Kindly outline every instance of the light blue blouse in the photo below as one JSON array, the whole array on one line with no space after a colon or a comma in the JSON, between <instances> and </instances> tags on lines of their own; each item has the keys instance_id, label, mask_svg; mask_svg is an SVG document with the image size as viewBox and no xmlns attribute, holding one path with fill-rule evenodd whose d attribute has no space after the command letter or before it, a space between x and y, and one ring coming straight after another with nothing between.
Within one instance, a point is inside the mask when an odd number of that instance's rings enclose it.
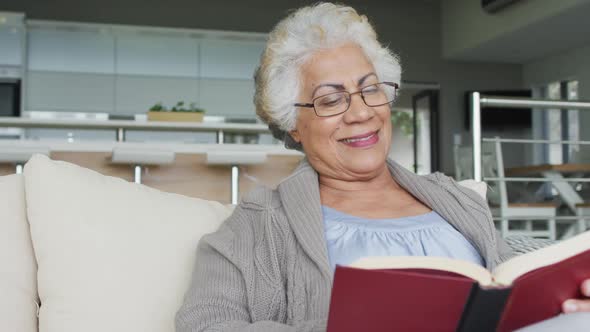
<instances>
[{"instance_id":1,"label":"light blue blouse","mask_svg":"<svg viewBox=\"0 0 590 332\"><path fill-rule=\"evenodd\" d=\"M446 257L468 261L484 266L483 259L474 247L469 243L467 239L454 228L435 211L420 215L393 219L365 219L347 214L322 205L328 253L331 267L335 270L335 265L347 265L362 257L369 256L433 256Z\"/></svg>"}]
</instances>

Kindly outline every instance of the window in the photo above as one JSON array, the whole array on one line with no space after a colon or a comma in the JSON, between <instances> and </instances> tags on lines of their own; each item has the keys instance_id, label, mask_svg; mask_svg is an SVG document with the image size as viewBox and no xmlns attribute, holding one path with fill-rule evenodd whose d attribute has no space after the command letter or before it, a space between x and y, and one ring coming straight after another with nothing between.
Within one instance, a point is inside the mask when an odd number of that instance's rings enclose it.
<instances>
[{"instance_id":1,"label":"window","mask_svg":"<svg viewBox=\"0 0 590 332\"><path fill-rule=\"evenodd\" d=\"M562 140L571 140L576 141L580 139L579 124L579 110L557 109L547 109L542 116L541 126L543 139L553 140L557 141ZM537 90L540 98L558 100L578 100L578 81L572 79L571 81L553 82ZM580 145L547 144L543 146L543 162L551 164L560 164L570 162L572 157L579 153Z\"/></svg>"}]
</instances>

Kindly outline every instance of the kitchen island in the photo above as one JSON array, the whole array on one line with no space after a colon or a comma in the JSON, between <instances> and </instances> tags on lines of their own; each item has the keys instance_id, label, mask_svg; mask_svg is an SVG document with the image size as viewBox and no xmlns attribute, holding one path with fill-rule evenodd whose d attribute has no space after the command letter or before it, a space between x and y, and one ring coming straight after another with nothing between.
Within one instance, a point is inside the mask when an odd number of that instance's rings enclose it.
<instances>
[{"instance_id":1,"label":"kitchen island","mask_svg":"<svg viewBox=\"0 0 590 332\"><path fill-rule=\"evenodd\" d=\"M174 162L167 165L154 166L148 165L142 167L142 184L151 187L168 192L228 203L230 199L232 170L230 165L211 165L207 163L207 153L223 153L231 158L232 154L242 157L250 153L258 155L262 153L266 155L266 161L260 164L244 165L238 166L240 171L239 181L240 195L243 195L258 185L275 186L294 169L303 157L303 153L285 149L282 145L274 144L206 144L143 142L83 141L69 142L65 140L0 140L0 154L39 148L47 150L52 159L70 162L96 171L102 174L116 177L133 182L135 165L116 164L111 161L114 149L123 149L139 151L172 151L175 155ZM15 173L15 163L3 162L0 166L0 175Z\"/></svg>"}]
</instances>

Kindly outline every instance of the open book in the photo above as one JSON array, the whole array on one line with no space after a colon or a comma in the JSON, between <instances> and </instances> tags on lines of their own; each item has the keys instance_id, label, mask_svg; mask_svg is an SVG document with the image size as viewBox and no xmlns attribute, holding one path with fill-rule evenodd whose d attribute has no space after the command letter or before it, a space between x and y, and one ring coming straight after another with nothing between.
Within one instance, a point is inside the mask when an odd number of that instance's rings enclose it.
<instances>
[{"instance_id":1,"label":"open book","mask_svg":"<svg viewBox=\"0 0 590 332\"><path fill-rule=\"evenodd\" d=\"M393 329L403 331L510 331L558 315L563 301L569 298L582 297L579 288L582 281L590 276L590 231L535 251L512 258L498 266L491 272L480 266L469 262L439 257L373 257L363 258L347 267L338 266L335 273L328 326L328 331L389 331Z\"/></svg>"}]
</instances>

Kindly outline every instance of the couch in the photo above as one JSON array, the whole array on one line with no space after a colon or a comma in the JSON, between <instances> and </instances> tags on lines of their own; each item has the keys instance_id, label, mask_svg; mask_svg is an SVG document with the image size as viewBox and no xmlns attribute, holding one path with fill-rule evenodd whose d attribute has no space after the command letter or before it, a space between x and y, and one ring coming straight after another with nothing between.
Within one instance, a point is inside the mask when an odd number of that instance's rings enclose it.
<instances>
[{"instance_id":1,"label":"couch","mask_svg":"<svg viewBox=\"0 0 590 332\"><path fill-rule=\"evenodd\" d=\"M214 231L231 212L231 207L215 202L163 192L117 178L109 177L66 162L54 161L43 155L34 155L25 166L24 173L0 177L0 295L0 331L36 332L111 331L174 332L174 316L189 285L197 243L202 235ZM521 251L533 249L546 243L518 239L511 243ZM485 196L485 184L470 181L464 183Z\"/></svg>"}]
</instances>

